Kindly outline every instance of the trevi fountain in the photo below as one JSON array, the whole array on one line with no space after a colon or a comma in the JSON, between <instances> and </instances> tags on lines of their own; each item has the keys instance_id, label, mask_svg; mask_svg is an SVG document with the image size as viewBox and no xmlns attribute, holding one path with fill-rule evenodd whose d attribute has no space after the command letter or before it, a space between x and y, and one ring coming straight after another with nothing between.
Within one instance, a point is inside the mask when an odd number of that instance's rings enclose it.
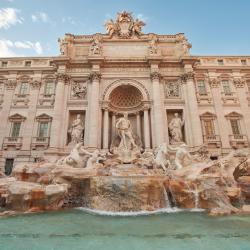
<instances>
[{"instance_id":1,"label":"trevi fountain","mask_svg":"<svg viewBox=\"0 0 250 250\"><path fill-rule=\"evenodd\" d=\"M211 107L211 96L199 95L197 103L193 85L194 74L193 67L198 71L200 65L194 57L189 56L188 51L191 46L187 41L183 34L169 36L149 34L142 34L143 22L132 18L131 13L123 12L118 14L116 22L111 20L106 23L107 34L98 34L94 36L75 36L67 34L65 39L60 41L61 55L55 60L60 72L56 75L58 80L55 100L50 99L49 93L39 96L39 109L54 108L54 114L41 113L37 117L30 111L29 115L14 113L8 118L9 112L1 113L1 120L7 119L11 122L21 121L30 124L35 120L41 137L34 137L30 156L17 154L14 166L10 175L0 174L0 250L99 249L114 249L118 250L137 249L189 249L250 250L250 152L245 135L238 134L238 120L243 121L244 112L249 112L249 107L242 105L242 112L234 111L234 105L237 101L232 95L223 97L224 104L231 110L224 121L222 115L221 97L217 95L218 81L214 74L209 81L215 104L221 108L215 116L210 110L199 116L208 101ZM92 64L92 72L86 86L72 80L63 72L66 66L72 62L66 59L76 53L85 53L85 48L74 50L74 42L80 42L91 45L88 57ZM132 53L148 53L148 62L140 61L140 70L136 71L139 81L129 79L128 75L134 74L134 69L129 67L134 55L129 59L122 57L123 50L114 50L112 46L121 42L126 56L130 51L127 46L138 46ZM161 89L160 62L162 67L181 67L179 81L167 85L166 100L161 103ZM10 154L28 146L28 134L33 126L28 126L22 145L20 137L8 137L4 142L4 150L1 154L11 163ZM162 57L159 44L167 59L170 46L183 63L177 60L169 62ZM119 68L119 60L113 58L109 67L109 53L120 56L128 63L121 65L124 69L128 67L126 74ZM73 70L79 64L75 63L70 70L72 77L81 78L80 73L90 70L86 67ZM243 100L243 80L237 78L234 83ZM122 79L109 82L107 71L119 69L112 77L118 77ZM234 135L227 136L227 123L231 118ZM32 105L30 101L16 98L15 105ZM101 79L101 61L108 66ZM201 121L207 133L202 144ZM28 81L34 85L31 91L38 91L39 82ZM13 90L14 82L8 80L8 93ZM52 120L49 145L46 133ZM92 84L88 102L84 99L89 90L89 84ZM220 128L222 145L218 135L212 134ZM126 101L130 101L130 106L116 106ZM218 118L220 124L212 129L211 121L217 123ZM66 92L72 84L72 96ZM99 92L103 91L103 101L99 100ZM150 72L143 68L149 62ZM106 61L102 61L102 53L106 53ZM209 61L201 58L201 66ZM168 69L161 74L173 74ZM53 75L42 83L49 83ZM245 126L244 133L248 133L249 126ZM32 154L38 155L33 162ZM113 68L112 63L116 63L118 68ZM21 106L15 112L23 111ZM65 97L72 98L63 102ZM226 145L229 137L231 144ZM140 101L133 101L132 96ZM99 122L103 118L103 126ZM117 96L122 98L117 101ZM70 105L69 109L64 104Z\"/></svg>"}]
</instances>

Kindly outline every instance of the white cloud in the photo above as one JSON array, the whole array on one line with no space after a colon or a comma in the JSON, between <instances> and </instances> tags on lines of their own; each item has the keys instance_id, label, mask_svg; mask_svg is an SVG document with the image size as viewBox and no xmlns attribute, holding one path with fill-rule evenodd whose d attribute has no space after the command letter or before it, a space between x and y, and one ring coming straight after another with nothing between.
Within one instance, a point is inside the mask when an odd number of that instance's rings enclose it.
<instances>
[{"instance_id":1,"label":"white cloud","mask_svg":"<svg viewBox=\"0 0 250 250\"><path fill-rule=\"evenodd\" d=\"M145 22L148 20L148 17L145 16L141 13L139 13L136 15L136 19L137 18L142 21Z\"/></svg>"},{"instance_id":2,"label":"white cloud","mask_svg":"<svg viewBox=\"0 0 250 250\"><path fill-rule=\"evenodd\" d=\"M73 25L76 25L76 21L71 17L69 16L67 17L63 17L62 19L62 23L69 23Z\"/></svg>"},{"instance_id":3,"label":"white cloud","mask_svg":"<svg viewBox=\"0 0 250 250\"><path fill-rule=\"evenodd\" d=\"M2 28L7 29L12 25L14 25L18 23L22 23L24 18L18 17L18 13L21 11L13 8L3 8L1 9L0 10L0 29Z\"/></svg>"},{"instance_id":4,"label":"white cloud","mask_svg":"<svg viewBox=\"0 0 250 250\"><path fill-rule=\"evenodd\" d=\"M31 18L33 22L38 22L40 21L45 23L49 21L49 19L48 15L44 12L39 12L35 14L33 14L32 13Z\"/></svg>"},{"instance_id":5,"label":"white cloud","mask_svg":"<svg viewBox=\"0 0 250 250\"><path fill-rule=\"evenodd\" d=\"M13 42L9 40L2 39L1 41L0 39L0 57L4 57L19 56L12 50L15 49L29 49L33 50L39 55L41 55L43 53L43 49L40 43L40 42L22 41L17 41Z\"/></svg>"}]
</instances>

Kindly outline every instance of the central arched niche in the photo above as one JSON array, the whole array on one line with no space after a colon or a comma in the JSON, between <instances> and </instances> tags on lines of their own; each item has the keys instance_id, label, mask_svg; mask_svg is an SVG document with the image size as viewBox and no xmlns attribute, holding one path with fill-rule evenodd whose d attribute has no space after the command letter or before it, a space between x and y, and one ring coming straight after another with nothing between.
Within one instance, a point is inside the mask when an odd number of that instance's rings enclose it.
<instances>
[{"instance_id":1,"label":"central arched niche","mask_svg":"<svg viewBox=\"0 0 250 250\"><path fill-rule=\"evenodd\" d=\"M139 89L132 85L121 85L112 90L110 94L109 99L109 105L112 110L121 111L125 111L129 112L141 109L143 104L143 96Z\"/></svg>"}]
</instances>

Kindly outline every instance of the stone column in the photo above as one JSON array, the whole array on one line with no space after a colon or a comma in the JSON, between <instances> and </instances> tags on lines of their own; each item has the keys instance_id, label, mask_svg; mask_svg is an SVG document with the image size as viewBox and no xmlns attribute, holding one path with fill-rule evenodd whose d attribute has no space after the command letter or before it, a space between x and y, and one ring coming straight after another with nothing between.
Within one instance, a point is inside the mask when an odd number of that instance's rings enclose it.
<instances>
[{"instance_id":1,"label":"stone column","mask_svg":"<svg viewBox=\"0 0 250 250\"><path fill-rule=\"evenodd\" d=\"M243 117L243 121L245 125L245 130L248 140L250 140L250 113L249 104L247 100L248 96L245 86L246 84L245 80L240 78L240 76L238 72L233 73L238 77L234 79L234 84L237 91L237 93L239 100Z\"/></svg>"},{"instance_id":2,"label":"stone column","mask_svg":"<svg viewBox=\"0 0 250 250\"><path fill-rule=\"evenodd\" d=\"M148 107L144 107L144 139L145 149L149 149L150 147L150 134L149 119L149 109Z\"/></svg>"},{"instance_id":3,"label":"stone column","mask_svg":"<svg viewBox=\"0 0 250 250\"><path fill-rule=\"evenodd\" d=\"M61 137L65 135L62 135L63 111L64 113L65 111L63 110L64 102L64 98L65 82L69 81L69 76L63 73L58 73L57 76L57 81L55 97L54 110L53 121L52 119L50 138L50 148L54 148L56 149L60 148Z\"/></svg>"},{"instance_id":4,"label":"stone column","mask_svg":"<svg viewBox=\"0 0 250 250\"><path fill-rule=\"evenodd\" d=\"M30 86L31 86L30 90L29 101L29 108L27 118L25 122L27 123L23 132L23 144L22 149L25 150L30 151L31 147L32 138L33 134L33 130L35 123L36 110L39 91L41 84L41 80L37 80L35 79L30 81ZM37 136L37 131L35 131L35 136Z\"/></svg>"},{"instance_id":5,"label":"stone column","mask_svg":"<svg viewBox=\"0 0 250 250\"><path fill-rule=\"evenodd\" d=\"M224 115L224 109L222 105L221 93L220 88L220 83L215 77L209 79L210 89L211 87L211 93L213 97L213 100L215 112L217 117L218 127L220 138L221 138L222 148L227 149L231 148L230 147L229 138L229 134L227 121Z\"/></svg>"},{"instance_id":6,"label":"stone column","mask_svg":"<svg viewBox=\"0 0 250 250\"><path fill-rule=\"evenodd\" d=\"M111 135L111 139L113 139L115 137L116 133L116 127L115 129L116 121L116 115L113 111L112 116L111 127L112 125L111 132L112 130Z\"/></svg>"},{"instance_id":7,"label":"stone column","mask_svg":"<svg viewBox=\"0 0 250 250\"><path fill-rule=\"evenodd\" d=\"M101 129L99 125L99 113L100 109L99 102L99 88L101 76L102 75L98 72L92 72L90 76L91 82L92 82L91 91L90 97L88 105L88 109L89 113L88 118L89 119L88 124L89 127L88 132L89 133L88 140L88 147L94 149L98 147L98 138L100 134Z\"/></svg>"},{"instance_id":8,"label":"stone column","mask_svg":"<svg viewBox=\"0 0 250 250\"><path fill-rule=\"evenodd\" d=\"M141 140L141 121L140 112L137 112L136 115L136 120L137 130L137 134L140 138Z\"/></svg>"},{"instance_id":9,"label":"stone column","mask_svg":"<svg viewBox=\"0 0 250 250\"><path fill-rule=\"evenodd\" d=\"M161 97L160 84L160 74L157 72L152 72L151 74L153 94L153 116L154 114L153 124L155 140L154 146L157 147L162 144L165 140L165 133L163 113L164 108L164 104Z\"/></svg>"},{"instance_id":10,"label":"stone column","mask_svg":"<svg viewBox=\"0 0 250 250\"><path fill-rule=\"evenodd\" d=\"M8 122L8 118L10 113L9 113L11 108L14 91L16 87L17 83L16 80L16 76L13 76L13 78L8 80L4 80L5 86L2 106L1 113L0 133L0 146L1 144L2 146L4 137L8 137L10 135L10 131L8 131L6 130L10 128L7 126Z\"/></svg>"},{"instance_id":11,"label":"stone column","mask_svg":"<svg viewBox=\"0 0 250 250\"><path fill-rule=\"evenodd\" d=\"M108 149L109 133L109 112L107 108L104 108L104 115L103 130L103 149Z\"/></svg>"},{"instance_id":12,"label":"stone column","mask_svg":"<svg viewBox=\"0 0 250 250\"><path fill-rule=\"evenodd\" d=\"M190 139L189 143L190 143L192 147L197 147L203 144L202 131L201 127L201 123L199 115L198 106L196 97L194 81L193 77L194 75L193 71L187 71L189 72L185 73L181 76L182 80L182 82L186 85L184 89L186 93L185 94L185 106L186 110L184 119L186 120L184 121L190 123L188 124L190 129L189 133Z\"/></svg>"}]
</instances>

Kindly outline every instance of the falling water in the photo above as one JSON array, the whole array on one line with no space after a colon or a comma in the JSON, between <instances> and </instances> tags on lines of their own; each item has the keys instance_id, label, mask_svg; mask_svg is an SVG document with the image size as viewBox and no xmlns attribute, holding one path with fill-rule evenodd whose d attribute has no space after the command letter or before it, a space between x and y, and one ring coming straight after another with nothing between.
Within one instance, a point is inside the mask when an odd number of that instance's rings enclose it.
<instances>
[{"instance_id":1,"label":"falling water","mask_svg":"<svg viewBox=\"0 0 250 250\"><path fill-rule=\"evenodd\" d=\"M194 196L195 208L195 209L199 209L199 193L197 187L194 191L193 189L193 192L192 192Z\"/></svg>"},{"instance_id":2,"label":"falling water","mask_svg":"<svg viewBox=\"0 0 250 250\"><path fill-rule=\"evenodd\" d=\"M168 194L165 188L163 188L164 195L166 208L171 208L171 204L169 200Z\"/></svg>"}]
</instances>

